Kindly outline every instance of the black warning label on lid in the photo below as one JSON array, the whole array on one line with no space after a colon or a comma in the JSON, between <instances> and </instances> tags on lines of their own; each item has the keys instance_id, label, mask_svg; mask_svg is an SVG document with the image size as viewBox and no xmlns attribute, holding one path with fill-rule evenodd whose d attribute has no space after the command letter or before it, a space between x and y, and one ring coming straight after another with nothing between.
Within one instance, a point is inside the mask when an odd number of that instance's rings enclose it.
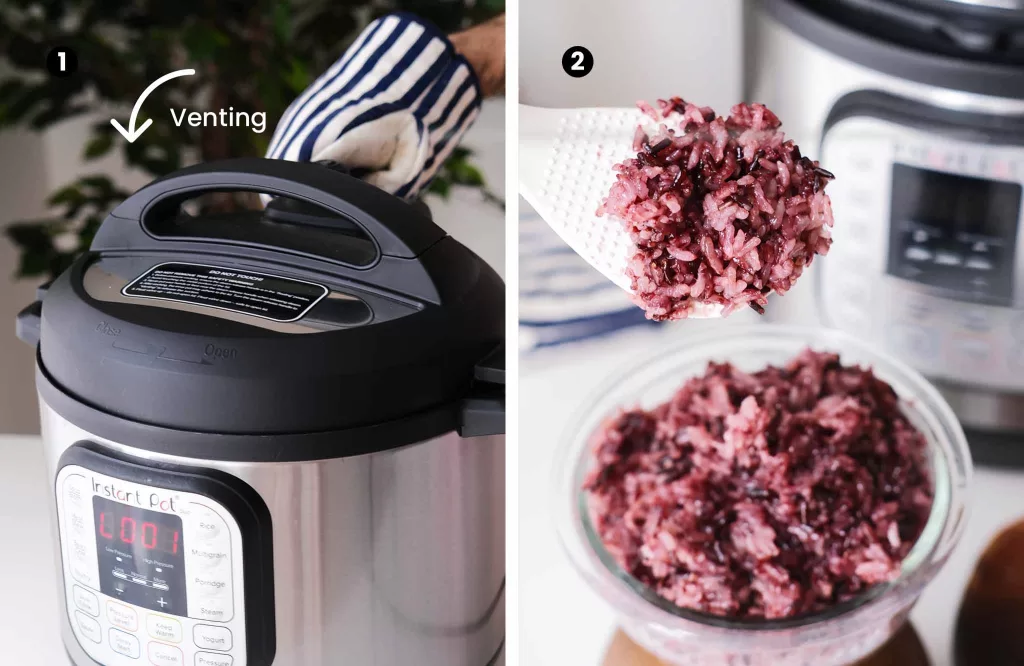
<instances>
[{"instance_id":1,"label":"black warning label on lid","mask_svg":"<svg viewBox=\"0 0 1024 666\"><path fill-rule=\"evenodd\" d=\"M292 322L300 319L320 300L328 294L328 288L319 284L253 272L221 267L184 263L165 263L152 268L127 285L122 291L125 296L172 301L226 310L283 322Z\"/></svg>"}]
</instances>

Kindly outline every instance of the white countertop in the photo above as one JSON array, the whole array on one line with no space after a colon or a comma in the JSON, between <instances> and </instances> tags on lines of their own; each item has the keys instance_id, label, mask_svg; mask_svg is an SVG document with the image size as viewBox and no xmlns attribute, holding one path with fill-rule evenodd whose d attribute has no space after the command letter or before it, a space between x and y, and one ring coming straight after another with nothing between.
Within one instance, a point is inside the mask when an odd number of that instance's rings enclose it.
<instances>
[{"instance_id":1,"label":"white countertop","mask_svg":"<svg viewBox=\"0 0 1024 666\"><path fill-rule=\"evenodd\" d=\"M520 412L529 417L520 419L519 452L520 487L519 498L520 618L521 664L532 666L598 666L614 627L614 618L602 601L585 586L564 558L550 517L552 458L559 437L582 402L599 385L628 361L630 352L638 346L667 342L666 336L678 340L679 327L655 330L638 330L522 359L520 369ZM971 516L963 539L938 577L930 584L912 613L912 621L927 647L934 666L952 666L952 636L962 591L980 553L1001 526L1024 516L1024 474L982 468L975 471Z\"/></svg>"}]
</instances>

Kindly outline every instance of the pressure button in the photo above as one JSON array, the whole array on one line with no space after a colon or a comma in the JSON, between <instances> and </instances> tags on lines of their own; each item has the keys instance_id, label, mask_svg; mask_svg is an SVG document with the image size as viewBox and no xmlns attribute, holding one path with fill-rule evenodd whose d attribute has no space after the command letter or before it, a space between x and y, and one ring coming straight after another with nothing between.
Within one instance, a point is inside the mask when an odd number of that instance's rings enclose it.
<instances>
[{"instance_id":1,"label":"pressure button","mask_svg":"<svg viewBox=\"0 0 1024 666\"><path fill-rule=\"evenodd\" d=\"M226 654L219 654L203 652L198 652L195 657L194 666L232 666L233 662L233 656Z\"/></svg>"}]
</instances>

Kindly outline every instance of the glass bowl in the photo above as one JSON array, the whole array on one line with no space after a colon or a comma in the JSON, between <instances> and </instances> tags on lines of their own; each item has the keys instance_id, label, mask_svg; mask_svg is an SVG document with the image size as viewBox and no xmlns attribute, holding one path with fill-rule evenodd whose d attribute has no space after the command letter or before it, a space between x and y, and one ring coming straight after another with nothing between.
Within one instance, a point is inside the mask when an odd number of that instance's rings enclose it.
<instances>
[{"instance_id":1,"label":"glass bowl","mask_svg":"<svg viewBox=\"0 0 1024 666\"><path fill-rule=\"evenodd\" d=\"M849 664L873 652L901 627L926 584L936 575L958 541L965 527L972 466L964 433L950 407L928 381L899 360L872 349L851 336L832 329L807 329L761 325L714 331L713 335L689 337L681 344L648 353L614 376L588 400L563 439L555 466L555 517L561 542L577 573L614 609L621 627L632 639L665 662L680 666L825 666ZM890 583L875 585L860 596L819 613L787 619L731 619L679 608L621 569L606 550L591 525L582 483L593 461L589 449L590 438L603 420L620 408L652 407L670 397L687 378L704 373L708 361L728 361L744 371L756 371L770 364L781 365L806 348L839 353L843 364L870 367L897 392L906 415L927 438L935 500L923 533L902 563L901 575Z\"/></svg>"}]
</instances>

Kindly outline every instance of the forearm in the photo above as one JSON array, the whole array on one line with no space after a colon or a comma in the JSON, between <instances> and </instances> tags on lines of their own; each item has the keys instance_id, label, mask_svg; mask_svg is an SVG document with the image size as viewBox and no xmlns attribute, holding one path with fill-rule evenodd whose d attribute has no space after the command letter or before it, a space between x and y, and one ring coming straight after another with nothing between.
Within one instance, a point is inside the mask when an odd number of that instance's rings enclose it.
<instances>
[{"instance_id":1,"label":"forearm","mask_svg":"<svg viewBox=\"0 0 1024 666\"><path fill-rule=\"evenodd\" d=\"M505 15L503 14L486 22L449 36L457 51L467 59L480 80L483 94L486 98L504 93L505 77Z\"/></svg>"}]
</instances>

